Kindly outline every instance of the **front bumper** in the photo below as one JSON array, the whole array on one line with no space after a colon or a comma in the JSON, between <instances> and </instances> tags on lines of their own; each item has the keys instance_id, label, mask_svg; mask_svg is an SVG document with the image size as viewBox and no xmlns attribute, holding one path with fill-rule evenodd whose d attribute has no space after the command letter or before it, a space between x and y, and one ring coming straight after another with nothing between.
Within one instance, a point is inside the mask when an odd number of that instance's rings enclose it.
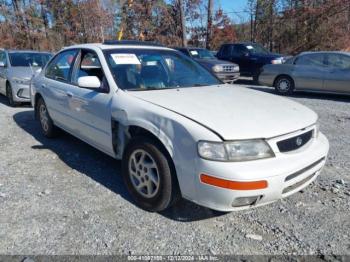
<instances>
[{"instance_id":1,"label":"front bumper","mask_svg":"<svg viewBox=\"0 0 350 262\"><path fill-rule=\"evenodd\" d=\"M29 89L30 85L28 84L11 83L11 87L13 92L13 100L16 102L30 102L30 98Z\"/></svg>"},{"instance_id":2,"label":"front bumper","mask_svg":"<svg viewBox=\"0 0 350 262\"><path fill-rule=\"evenodd\" d=\"M231 72L229 73L215 73L217 77L225 83L231 83L235 80L240 76L240 73L238 72Z\"/></svg>"},{"instance_id":3,"label":"front bumper","mask_svg":"<svg viewBox=\"0 0 350 262\"><path fill-rule=\"evenodd\" d=\"M329 148L329 144L327 139L321 132L318 137L313 138L309 143L295 152L283 153L275 152L276 157L268 159L240 162L218 162L199 159L196 166L197 174L195 177L195 186L196 188L195 199L190 199L195 203L215 210L224 211L232 211L245 209L259 206L267 204L296 193L314 181L319 174L325 163ZM201 182L200 175L205 174L218 178L227 180L245 182L266 180L268 185L267 188L256 190L237 190L227 189L211 185ZM249 205L241 206L233 206L234 201L239 198L252 197L257 197L257 201ZM275 142L273 138L269 143Z\"/></svg>"}]
</instances>

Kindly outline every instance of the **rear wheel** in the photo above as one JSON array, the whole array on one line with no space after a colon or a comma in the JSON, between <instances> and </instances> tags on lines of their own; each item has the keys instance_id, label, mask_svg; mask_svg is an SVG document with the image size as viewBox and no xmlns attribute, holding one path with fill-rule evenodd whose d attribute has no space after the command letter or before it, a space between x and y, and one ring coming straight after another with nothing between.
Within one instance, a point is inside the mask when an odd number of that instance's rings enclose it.
<instances>
[{"instance_id":1,"label":"rear wheel","mask_svg":"<svg viewBox=\"0 0 350 262\"><path fill-rule=\"evenodd\" d=\"M50 116L49 115L46 105L43 99L41 98L39 98L37 105L37 110L41 126L43 134L47 137L50 138L52 138L56 136L58 131L57 127L54 125L52 120Z\"/></svg>"},{"instance_id":2,"label":"rear wheel","mask_svg":"<svg viewBox=\"0 0 350 262\"><path fill-rule=\"evenodd\" d=\"M133 139L126 148L122 163L122 171L124 180L128 190L138 206L149 211L161 211L166 209L175 203L179 198L179 193L176 175L172 169L169 160L161 147L152 139L145 137L139 137Z\"/></svg>"},{"instance_id":3,"label":"rear wheel","mask_svg":"<svg viewBox=\"0 0 350 262\"><path fill-rule=\"evenodd\" d=\"M10 83L7 83L6 86L6 95L8 99L9 105L13 107L20 105L20 103L19 102L15 102L13 96L13 91L11 86Z\"/></svg>"},{"instance_id":4,"label":"rear wheel","mask_svg":"<svg viewBox=\"0 0 350 262\"><path fill-rule=\"evenodd\" d=\"M281 95L289 95L293 93L294 89L294 81L288 76L280 76L275 80L274 85L276 92Z\"/></svg>"}]
</instances>

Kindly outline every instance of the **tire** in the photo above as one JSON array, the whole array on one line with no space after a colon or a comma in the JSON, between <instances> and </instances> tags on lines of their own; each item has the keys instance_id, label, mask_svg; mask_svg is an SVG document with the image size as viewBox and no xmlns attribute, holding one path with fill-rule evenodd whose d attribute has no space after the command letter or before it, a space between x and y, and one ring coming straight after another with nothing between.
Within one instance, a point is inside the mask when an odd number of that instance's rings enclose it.
<instances>
[{"instance_id":1,"label":"tire","mask_svg":"<svg viewBox=\"0 0 350 262\"><path fill-rule=\"evenodd\" d=\"M20 103L19 102L15 102L13 98L13 93L12 88L10 83L7 83L6 86L6 95L8 99L8 102L11 107L15 107L20 105Z\"/></svg>"},{"instance_id":2,"label":"tire","mask_svg":"<svg viewBox=\"0 0 350 262\"><path fill-rule=\"evenodd\" d=\"M124 152L122 163L122 173L124 181L130 194L138 206L147 211L156 212L162 211L173 205L180 197L180 192L175 172L171 166L171 159L169 159L161 146L157 142L150 138L146 137L138 137L131 140Z\"/></svg>"},{"instance_id":3,"label":"tire","mask_svg":"<svg viewBox=\"0 0 350 262\"><path fill-rule=\"evenodd\" d=\"M39 98L39 99L36 106L37 106L38 118L40 122L42 131L45 136L49 138L52 138L56 136L58 132L58 129L54 124L50 116L49 115L46 105L43 99L41 98Z\"/></svg>"},{"instance_id":4,"label":"tire","mask_svg":"<svg viewBox=\"0 0 350 262\"><path fill-rule=\"evenodd\" d=\"M288 76L279 76L274 82L274 87L277 93L281 95L291 95L294 91L294 82L292 78Z\"/></svg>"},{"instance_id":5,"label":"tire","mask_svg":"<svg viewBox=\"0 0 350 262\"><path fill-rule=\"evenodd\" d=\"M259 73L254 73L252 77L253 78L253 82L255 85L259 85Z\"/></svg>"}]
</instances>

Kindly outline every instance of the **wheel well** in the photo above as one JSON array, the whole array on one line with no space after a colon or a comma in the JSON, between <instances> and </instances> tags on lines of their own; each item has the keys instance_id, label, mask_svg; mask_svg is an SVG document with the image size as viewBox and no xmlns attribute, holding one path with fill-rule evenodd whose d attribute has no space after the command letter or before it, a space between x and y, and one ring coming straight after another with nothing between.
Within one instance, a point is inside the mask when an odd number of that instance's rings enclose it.
<instances>
[{"instance_id":1,"label":"wheel well","mask_svg":"<svg viewBox=\"0 0 350 262\"><path fill-rule=\"evenodd\" d=\"M37 104L37 103L40 98L42 98L41 94L40 93L36 93L35 95L34 104L34 115L37 120L38 115Z\"/></svg>"},{"instance_id":2,"label":"wheel well","mask_svg":"<svg viewBox=\"0 0 350 262\"><path fill-rule=\"evenodd\" d=\"M160 148L166 157L169 163L170 168L175 179L176 187L179 193L181 191L178 180L175 165L171 156L169 152L163 143L159 138L149 131L141 127L137 126L129 126L128 131L130 135L130 137L129 141L130 141L135 137L146 137L152 139Z\"/></svg>"},{"instance_id":3,"label":"wheel well","mask_svg":"<svg viewBox=\"0 0 350 262\"><path fill-rule=\"evenodd\" d=\"M274 78L273 86L275 86L276 82L279 78L284 77L288 78L292 81L293 87L293 88L295 87L295 83L292 77L286 74L281 74L277 76L276 76L275 80Z\"/></svg>"},{"instance_id":4,"label":"wheel well","mask_svg":"<svg viewBox=\"0 0 350 262\"><path fill-rule=\"evenodd\" d=\"M162 142L159 138L149 131L141 127L137 126L129 126L128 128L128 132L130 136L129 140L130 140L135 137L146 137L150 138L158 144L164 152L163 153L167 154L167 158L168 156L171 160L172 161L170 154Z\"/></svg>"},{"instance_id":5,"label":"wheel well","mask_svg":"<svg viewBox=\"0 0 350 262\"><path fill-rule=\"evenodd\" d=\"M176 173L176 169L172 158L169 152L163 143L159 138L149 131L141 127L132 125L132 126L123 127L118 121L112 120L112 135L113 145L115 152L118 156L122 158L122 154L123 154L128 144L133 138L138 137L146 137L151 139L157 144L164 154L168 160L172 172L175 174L177 186L179 187Z\"/></svg>"}]
</instances>

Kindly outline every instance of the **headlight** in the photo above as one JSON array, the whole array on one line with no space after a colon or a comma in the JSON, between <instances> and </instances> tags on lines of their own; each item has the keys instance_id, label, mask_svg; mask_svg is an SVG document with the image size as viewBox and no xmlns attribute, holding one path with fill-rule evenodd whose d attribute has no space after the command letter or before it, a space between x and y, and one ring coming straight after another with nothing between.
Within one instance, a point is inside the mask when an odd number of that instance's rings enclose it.
<instances>
[{"instance_id":1,"label":"headlight","mask_svg":"<svg viewBox=\"0 0 350 262\"><path fill-rule=\"evenodd\" d=\"M223 66L220 65L216 65L212 67L212 70L217 73L218 72L222 72L223 70Z\"/></svg>"},{"instance_id":2,"label":"headlight","mask_svg":"<svg viewBox=\"0 0 350 262\"><path fill-rule=\"evenodd\" d=\"M198 144L198 152L200 156L205 159L219 161L243 161L260 159L273 157L274 155L269 145L263 140L242 140L240 141L220 142L216 142L200 141Z\"/></svg>"},{"instance_id":3,"label":"headlight","mask_svg":"<svg viewBox=\"0 0 350 262\"><path fill-rule=\"evenodd\" d=\"M235 72L239 72L240 69L239 66L234 66L233 72L234 71Z\"/></svg>"},{"instance_id":4,"label":"headlight","mask_svg":"<svg viewBox=\"0 0 350 262\"><path fill-rule=\"evenodd\" d=\"M279 58L277 59L271 60L271 64L282 64L283 62L283 58Z\"/></svg>"}]
</instances>

